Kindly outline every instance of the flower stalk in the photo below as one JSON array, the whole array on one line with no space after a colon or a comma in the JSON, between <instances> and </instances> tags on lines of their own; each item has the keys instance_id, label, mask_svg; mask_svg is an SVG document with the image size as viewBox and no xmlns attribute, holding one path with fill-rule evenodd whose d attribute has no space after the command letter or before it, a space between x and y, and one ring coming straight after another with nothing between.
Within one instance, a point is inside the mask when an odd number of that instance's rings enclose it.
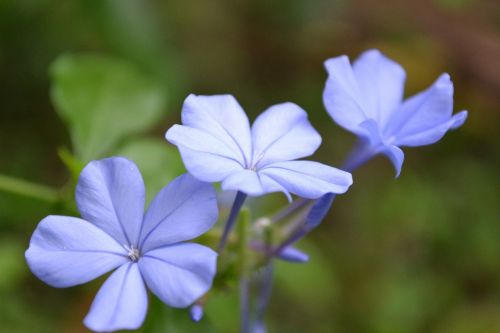
<instances>
[{"instance_id":1,"label":"flower stalk","mask_svg":"<svg viewBox=\"0 0 500 333\"><path fill-rule=\"evenodd\" d=\"M227 239L234 225L237 220L239 213L247 196L245 193L238 191L235 198L228 218L225 225L223 233L218 246L218 253L222 253L224 249L227 242Z\"/></svg>"},{"instance_id":2,"label":"flower stalk","mask_svg":"<svg viewBox=\"0 0 500 333\"><path fill-rule=\"evenodd\" d=\"M50 203L57 203L60 199L59 192L55 189L48 186L39 184L9 176L4 175L0 175L0 190L3 191L15 194L33 198Z\"/></svg>"},{"instance_id":3,"label":"flower stalk","mask_svg":"<svg viewBox=\"0 0 500 333\"><path fill-rule=\"evenodd\" d=\"M240 216L238 228L238 271L240 282L239 281L240 295L240 331L243 333L250 333L250 306L249 291L250 287L249 274L249 258L248 254L249 244L249 236L250 212L247 210L243 210Z\"/></svg>"}]
</instances>

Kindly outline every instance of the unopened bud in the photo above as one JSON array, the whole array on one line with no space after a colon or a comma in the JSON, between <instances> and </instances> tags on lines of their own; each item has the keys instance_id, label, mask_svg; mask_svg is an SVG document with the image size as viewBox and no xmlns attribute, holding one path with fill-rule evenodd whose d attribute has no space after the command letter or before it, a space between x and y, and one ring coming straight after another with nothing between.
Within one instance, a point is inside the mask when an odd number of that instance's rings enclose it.
<instances>
[{"instance_id":1,"label":"unopened bud","mask_svg":"<svg viewBox=\"0 0 500 333\"><path fill-rule=\"evenodd\" d=\"M204 314L204 310L202 306L199 304L194 304L190 309L190 317L193 322L198 322L202 319Z\"/></svg>"},{"instance_id":2,"label":"unopened bud","mask_svg":"<svg viewBox=\"0 0 500 333\"><path fill-rule=\"evenodd\" d=\"M283 260L285 261L301 263L307 262L309 260L309 256L305 253L291 246L287 246L278 254L278 258Z\"/></svg>"}]
</instances>

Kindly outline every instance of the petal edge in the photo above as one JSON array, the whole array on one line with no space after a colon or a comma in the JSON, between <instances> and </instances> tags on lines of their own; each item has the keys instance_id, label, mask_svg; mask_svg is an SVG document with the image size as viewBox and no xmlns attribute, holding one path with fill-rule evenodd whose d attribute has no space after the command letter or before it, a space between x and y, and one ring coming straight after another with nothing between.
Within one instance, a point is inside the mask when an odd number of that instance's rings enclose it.
<instances>
[{"instance_id":1,"label":"petal edge","mask_svg":"<svg viewBox=\"0 0 500 333\"><path fill-rule=\"evenodd\" d=\"M54 287L63 288L83 284L100 276L126 262L126 251L109 235L89 222L77 218L62 216L48 216L40 222L34 232L25 255L30 270L42 281Z\"/></svg>"}]
</instances>

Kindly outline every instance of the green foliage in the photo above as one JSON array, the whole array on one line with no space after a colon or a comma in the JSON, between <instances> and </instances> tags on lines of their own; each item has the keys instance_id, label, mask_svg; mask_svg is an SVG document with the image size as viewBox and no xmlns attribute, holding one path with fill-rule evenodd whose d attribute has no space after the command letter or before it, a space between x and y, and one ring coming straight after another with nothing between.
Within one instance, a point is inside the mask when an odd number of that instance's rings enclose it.
<instances>
[{"instance_id":1,"label":"green foliage","mask_svg":"<svg viewBox=\"0 0 500 333\"><path fill-rule=\"evenodd\" d=\"M63 55L55 61L51 67L51 73L53 81L52 91L52 99L57 111L69 128L76 156L84 162L105 156L113 148L124 139L132 135L148 130L157 123L163 114L166 100L165 93L159 84L126 62L106 57L90 55Z\"/></svg>"},{"instance_id":2,"label":"green foliage","mask_svg":"<svg viewBox=\"0 0 500 333\"><path fill-rule=\"evenodd\" d=\"M239 326L239 311L238 292L235 290L226 290L224 291L216 291L210 292L208 300L206 304L205 312L206 314L204 320L208 320L216 333L233 333Z\"/></svg>"},{"instance_id":3,"label":"green foliage","mask_svg":"<svg viewBox=\"0 0 500 333\"><path fill-rule=\"evenodd\" d=\"M23 244L21 244L14 239L3 237L0 241L0 272L3 272L0 275L0 292L2 292L16 287L22 282L21 279L27 271L27 267L25 266L24 262L19 260L20 257L23 257L25 249L24 250Z\"/></svg>"},{"instance_id":4,"label":"green foliage","mask_svg":"<svg viewBox=\"0 0 500 333\"><path fill-rule=\"evenodd\" d=\"M157 9L147 2L132 0L101 0L99 1L80 1L81 5L92 21L95 29L99 31L102 42L108 44L113 54L116 54L137 64L168 87L170 95L175 94L182 88L182 77L179 72L183 70L167 42L167 36L161 28L164 21L158 14Z\"/></svg>"},{"instance_id":5,"label":"green foliage","mask_svg":"<svg viewBox=\"0 0 500 333\"><path fill-rule=\"evenodd\" d=\"M275 330L279 331L296 332L308 331L313 324L318 332L331 332L335 319L334 306L339 296L339 283L337 275L328 257L313 243L306 239L301 241L298 247L309 255L310 259L307 263L299 264L275 260L275 272L274 290L271 302L271 309L279 304L287 309L270 310L277 318L272 318L270 314L266 317L271 319L271 323L277 323ZM302 317L300 321L294 320L299 312Z\"/></svg>"},{"instance_id":6,"label":"green foliage","mask_svg":"<svg viewBox=\"0 0 500 333\"><path fill-rule=\"evenodd\" d=\"M17 333L35 332L40 333L50 333L59 332L63 333L63 331L57 331L55 318L56 314L53 312L47 311L47 308L40 308L38 302L31 302L27 301L27 296L16 289L15 291L5 292L0 292L0 298L3 300L0 303L0 320L2 332Z\"/></svg>"},{"instance_id":7,"label":"green foliage","mask_svg":"<svg viewBox=\"0 0 500 333\"><path fill-rule=\"evenodd\" d=\"M35 225L45 214L49 214L52 206L43 201L34 200L28 197L13 195L9 193L0 192L0 228L8 230L11 229L23 229L27 232L31 232Z\"/></svg>"},{"instance_id":8,"label":"green foliage","mask_svg":"<svg viewBox=\"0 0 500 333\"><path fill-rule=\"evenodd\" d=\"M322 253L313 243L303 240L300 244L300 249L307 253L310 257L309 262L302 264L295 264L276 260L276 280L277 288L292 299L306 302L311 305L310 311L321 310L315 307L322 307L326 303L331 302L336 298L338 291L337 278L328 260Z\"/></svg>"}]
</instances>

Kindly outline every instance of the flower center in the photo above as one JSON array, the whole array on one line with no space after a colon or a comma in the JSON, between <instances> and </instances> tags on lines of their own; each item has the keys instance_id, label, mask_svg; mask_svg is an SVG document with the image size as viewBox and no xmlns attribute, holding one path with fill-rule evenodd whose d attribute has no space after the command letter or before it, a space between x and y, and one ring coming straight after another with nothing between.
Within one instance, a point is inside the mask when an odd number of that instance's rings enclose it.
<instances>
[{"instance_id":1,"label":"flower center","mask_svg":"<svg viewBox=\"0 0 500 333\"><path fill-rule=\"evenodd\" d=\"M247 168L249 170L256 172L258 169L257 164L261 161L264 156L264 154L259 154L261 155L255 156L253 157L252 162Z\"/></svg>"},{"instance_id":2,"label":"flower center","mask_svg":"<svg viewBox=\"0 0 500 333\"><path fill-rule=\"evenodd\" d=\"M128 252L128 257L131 261L136 262L138 261L140 257L140 253L139 249L134 247L134 246L129 247L131 248L127 248Z\"/></svg>"}]
</instances>

